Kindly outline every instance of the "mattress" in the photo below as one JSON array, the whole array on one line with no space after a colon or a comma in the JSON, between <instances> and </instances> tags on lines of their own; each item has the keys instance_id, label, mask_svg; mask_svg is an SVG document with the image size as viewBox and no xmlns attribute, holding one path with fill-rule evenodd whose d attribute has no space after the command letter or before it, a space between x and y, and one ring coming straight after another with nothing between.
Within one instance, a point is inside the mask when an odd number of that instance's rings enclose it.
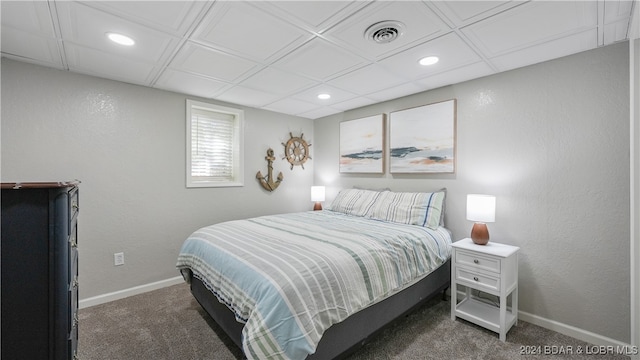
<instances>
[{"instance_id":1,"label":"mattress","mask_svg":"<svg viewBox=\"0 0 640 360\"><path fill-rule=\"evenodd\" d=\"M243 350L248 359L302 359L313 353L325 330L355 313L382 300L424 277L447 261L451 253L451 239L449 231L443 227L433 228L389 222L325 210L267 216L221 223L198 229L185 241L178 257L177 267L182 271L190 271L223 303L234 313L237 321L245 324L242 335Z\"/></svg>"}]
</instances>

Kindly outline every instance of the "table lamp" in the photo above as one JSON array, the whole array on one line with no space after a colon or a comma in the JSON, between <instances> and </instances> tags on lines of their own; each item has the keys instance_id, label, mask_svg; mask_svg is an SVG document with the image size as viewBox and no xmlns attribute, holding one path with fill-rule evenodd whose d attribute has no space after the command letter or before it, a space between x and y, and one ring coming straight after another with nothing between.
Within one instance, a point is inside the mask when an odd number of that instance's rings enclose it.
<instances>
[{"instance_id":1,"label":"table lamp","mask_svg":"<svg viewBox=\"0 0 640 360\"><path fill-rule=\"evenodd\" d=\"M486 222L495 222L495 212L496 200L495 196L475 194L467 194L467 210L466 214L467 220L475 221L471 233L471 239L475 244L486 245L489 240L489 234Z\"/></svg>"},{"instance_id":2,"label":"table lamp","mask_svg":"<svg viewBox=\"0 0 640 360\"><path fill-rule=\"evenodd\" d=\"M315 204L313 210L322 210L321 201L322 203L325 199L325 187L323 186L312 186L311 189L311 201L315 202Z\"/></svg>"}]
</instances>

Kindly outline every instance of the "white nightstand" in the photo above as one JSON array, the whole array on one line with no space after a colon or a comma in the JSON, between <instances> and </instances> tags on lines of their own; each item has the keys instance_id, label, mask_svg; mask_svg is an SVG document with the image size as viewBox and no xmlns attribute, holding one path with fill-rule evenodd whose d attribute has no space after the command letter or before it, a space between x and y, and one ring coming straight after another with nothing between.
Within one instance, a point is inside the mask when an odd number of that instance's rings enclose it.
<instances>
[{"instance_id":1,"label":"white nightstand","mask_svg":"<svg viewBox=\"0 0 640 360\"><path fill-rule=\"evenodd\" d=\"M507 332L515 323L517 326L518 290L518 261L517 254L519 247L502 244L490 241L487 245L475 245L469 237L451 244L453 245L451 276L451 319L455 320L456 316L498 333L501 341L505 341ZM499 307L490 304L471 294L471 288L499 297ZM465 286L465 296L458 303L457 285ZM511 295L510 312L507 305L507 299Z\"/></svg>"}]
</instances>

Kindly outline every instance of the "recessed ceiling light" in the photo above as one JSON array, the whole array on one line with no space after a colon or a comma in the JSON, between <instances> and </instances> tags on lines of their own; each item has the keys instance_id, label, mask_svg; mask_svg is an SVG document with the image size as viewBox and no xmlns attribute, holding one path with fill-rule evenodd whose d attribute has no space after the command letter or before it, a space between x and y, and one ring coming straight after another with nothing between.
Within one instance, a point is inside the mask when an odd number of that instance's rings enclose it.
<instances>
[{"instance_id":1,"label":"recessed ceiling light","mask_svg":"<svg viewBox=\"0 0 640 360\"><path fill-rule=\"evenodd\" d=\"M111 32L106 34L109 39L114 42L118 44L127 46L131 46L135 44L135 41L131 38L125 35L120 34L116 33L111 33Z\"/></svg>"},{"instance_id":2,"label":"recessed ceiling light","mask_svg":"<svg viewBox=\"0 0 640 360\"><path fill-rule=\"evenodd\" d=\"M332 98L330 94L322 93L322 94L317 95L318 99L325 100Z\"/></svg>"},{"instance_id":3,"label":"recessed ceiling light","mask_svg":"<svg viewBox=\"0 0 640 360\"><path fill-rule=\"evenodd\" d=\"M429 56L419 60L419 63L424 66L432 65L438 62L439 60L439 58L435 56Z\"/></svg>"}]
</instances>

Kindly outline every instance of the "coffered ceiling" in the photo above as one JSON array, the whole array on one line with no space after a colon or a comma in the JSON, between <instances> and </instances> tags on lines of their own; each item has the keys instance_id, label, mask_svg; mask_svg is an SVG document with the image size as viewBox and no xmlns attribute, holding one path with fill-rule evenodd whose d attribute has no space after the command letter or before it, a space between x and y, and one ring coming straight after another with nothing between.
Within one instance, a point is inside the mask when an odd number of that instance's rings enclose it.
<instances>
[{"instance_id":1,"label":"coffered ceiling","mask_svg":"<svg viewBox=\"0 0 640 360\"><path fill-rule=\"evenodd\" d=\"M628 0L568 1L170 1L77 1L1 1L2 36L1 49L3 57L59 69L314 119L355 108L564 56L621 41L630 38L632 18L638 4ZM111 32L127 35L136 42L132 47L112 43L105 35ZM376 42L366 36L368 27L385 21L374 38L383 42ZM419 65L418 60L427 56L438 56L439 62L429 66ZM320 93L331 94L329 99L318 99Z\"/></svg>"}]
</instances>

